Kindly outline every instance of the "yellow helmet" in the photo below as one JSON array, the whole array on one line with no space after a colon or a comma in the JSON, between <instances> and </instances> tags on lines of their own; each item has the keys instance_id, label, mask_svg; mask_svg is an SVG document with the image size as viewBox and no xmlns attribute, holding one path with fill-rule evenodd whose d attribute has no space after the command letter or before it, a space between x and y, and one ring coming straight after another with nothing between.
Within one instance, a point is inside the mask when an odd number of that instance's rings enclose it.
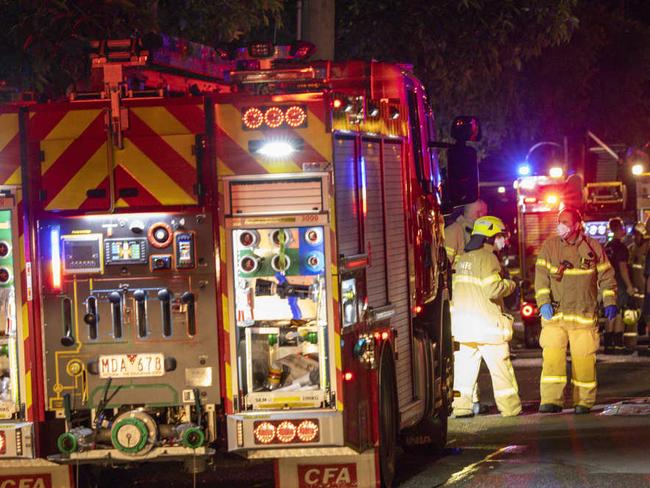
<instances>
[{"instance_id":1,"label":"yellow helmet","mask_svg":"<svg viewBox=\"0 0 650 488\"><path fill-rule=\"evenodd\" d=\"M475 221L473 226L472 235L479 235L484 236L489 238L501 233L506 233L506 227L502 220L497 217L491 216L485 216L479 218Z\"/></svg>"},{"instance_id":2,"label":"yellow helmet","mask_svg":"<svg viewBox=\"0 0 650 488\"><path fill-rule=\"evenodd\" d=\"M643 236L646 236L647 232L647 228L645 223L641 222L637 222L634 226L633 228L633 232L636 232Z\"/></svg>"},{"instance_id":3,"label":"yellow helmet","mask_svg":"<svg viewBox=\"0 0 650 488\"><path fill-rule=\"evenodd\" d=\"M636 325L640 318L640 311L637 309L628 309L624 311L623 316L623 321L625 325L631 326Z\"/></svg>"}]
</instances>

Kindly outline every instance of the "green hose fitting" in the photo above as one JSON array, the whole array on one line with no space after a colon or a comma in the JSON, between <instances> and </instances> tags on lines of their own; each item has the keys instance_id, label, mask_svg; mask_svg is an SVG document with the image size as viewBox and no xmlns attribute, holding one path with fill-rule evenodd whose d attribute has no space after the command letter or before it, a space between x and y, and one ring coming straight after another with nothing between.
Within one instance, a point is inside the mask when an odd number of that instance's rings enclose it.
<instances>
[{"instance_id":1,"label":"green hose fitting","mask_svg":"<svg viewBox=\"0 0 650 488\"><path fill-rule=\"evenodd\" d=\"M58 436L57 443L57 447L62 454L68 455L72 453L77 451L78 445L77 437L69 432L66 432Z\"/></svg>"},{"instance_id":2,"label":"green hose fitting","mask_svg":"<svg viewBox=\"0 0 650 488\"><path fill-rule=\"evenodd\" d=\"M182 435L182 445L187 448L196 449L200 447L204 444L205 440L205 434L200 428L196 427L190 427L185 429Z\"/></svg>"}]
</instances>

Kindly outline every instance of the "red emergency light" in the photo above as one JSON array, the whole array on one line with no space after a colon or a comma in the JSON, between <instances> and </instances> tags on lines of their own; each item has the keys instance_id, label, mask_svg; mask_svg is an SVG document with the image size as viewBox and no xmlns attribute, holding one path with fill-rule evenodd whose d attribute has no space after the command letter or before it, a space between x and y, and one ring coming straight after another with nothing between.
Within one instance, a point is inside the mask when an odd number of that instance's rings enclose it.
<instances>
[{"instance_id":1,"label":"red emergency light","mask_svg":"<svg viewBox=\"0 0 650 488\"><path fill-rule=\"evenodd\" d=\"M524 302L521 307L520 311L523 318L530 318L536 315L537 315L538 311L537 307L533 304L526 302Z\"/></svg>"},{"instance_id":2,"label":"red emergency light","mask_svg":"<svg viewBox=\"0 0 650 488\"><path fill-rule=\"evenodd\" d=\"M267 128L274 129L283 127L296 128L303 128L307 126L307 110L306 106L300 105L291 105L289 106L247 107L243 109L241 113L243 128L246 130L255 130L263 128Z\"/></svg>"}]
</instances>

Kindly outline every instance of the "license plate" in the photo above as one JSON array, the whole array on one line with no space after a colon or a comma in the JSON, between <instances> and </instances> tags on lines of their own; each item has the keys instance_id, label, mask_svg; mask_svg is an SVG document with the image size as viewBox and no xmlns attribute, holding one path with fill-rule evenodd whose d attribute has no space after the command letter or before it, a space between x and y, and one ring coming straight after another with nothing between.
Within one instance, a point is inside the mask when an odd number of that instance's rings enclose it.
<instances>
[{"instance_id":1,"label":"license plate","mask_svg":"<svg viewBox=\"0 0 650 488\"><path fill-rule=\"evenodd\" d=\"M163 376L165 372L164 369L164 355L160 353L140 353L138 354L126 354L104 355L99 357L99 374L100 378L119 378L150 377Z\"/></svg>"}]
</instances>

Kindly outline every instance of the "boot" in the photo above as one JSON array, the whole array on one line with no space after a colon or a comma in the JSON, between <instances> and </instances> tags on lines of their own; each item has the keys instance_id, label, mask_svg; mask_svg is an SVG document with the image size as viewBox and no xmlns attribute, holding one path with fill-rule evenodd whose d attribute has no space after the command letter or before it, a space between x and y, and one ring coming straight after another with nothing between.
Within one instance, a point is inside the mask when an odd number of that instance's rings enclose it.
<instances>
[{"instance_id":1,"label":"boot","mask_svg":"<svg viewBox=\"0 0 650 488\"><path fill-rule=\"evenodd\" d=\"M604 354L609 355L610 355L614 354L613 333L609 332L605 332L604 335Z\"/></svg>"},{"instance_id":2,"label":"boot","mask_svg":"<svg viewBox=\"0 0 650 488\"><path fill-rule=\"evenodd\" d=\"M558 413L562 412L563 408L559 405L547 403L545 404L541 404L538 409L539 413Z\"/></svg>"},{"instance_id":3,"label":"boot","mask_svg":"<svg viewBox=\"0 0 650 488\"><path fill-rule=\"evenodd\" d=\"M614 354L617 355L622 355L625 353L625 349L624 345L623 338L624 337L623 332L617 332L613 334Z\"/></svg>"}]
</instances>

